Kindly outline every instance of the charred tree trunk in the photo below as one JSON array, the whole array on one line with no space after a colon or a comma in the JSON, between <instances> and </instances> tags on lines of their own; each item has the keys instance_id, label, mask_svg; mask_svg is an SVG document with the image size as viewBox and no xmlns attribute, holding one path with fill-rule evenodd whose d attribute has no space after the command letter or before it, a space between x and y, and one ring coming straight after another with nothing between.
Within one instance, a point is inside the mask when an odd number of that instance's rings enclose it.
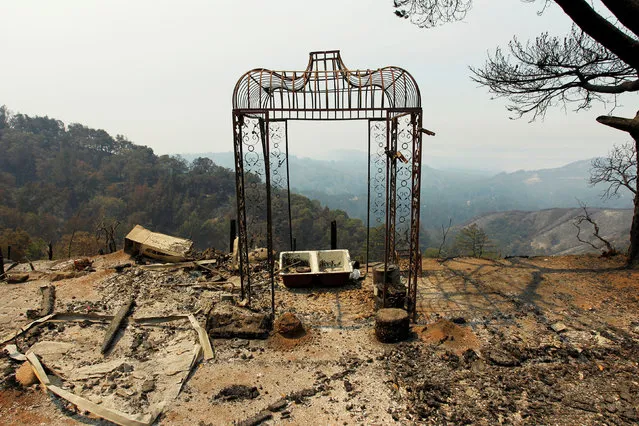
<instances>
[{"instance_id":1,"label":"charred tree trunk","mask_svg":"<svg viewBox=\"0 0 639 426\"><path fill-rule=\"evenodd\" d=\"M634 210L630 233L630 245L628 255L628 262L630 266L635 267L639 266L639 195L636 194L634 198ZM630 132L635 141L635 151L636 159L639 161L639 133ZM638 172L635 184L637 189L639 189L639 174ZM639 162L637 163L639 168Z\"/></svg>"},{"instance_id":2,"label":"charred tree trunk","mask_svg":"<svg viewBox=\"0 0 639 426\"><path fill-rule=\"evenodd\" d=\"M636 190L634 200L634 207L633 218L630 231L630 245L628 253L628 265L632 267L639 267L639 169L634 184ZM610 116L601 116L597 118L598 122L613 128L627 132L634 139L635 145L635 151L636 159L639 160L639 110L633 119ZM639 163L636 164L639 168Z\"/></svg>"}]
</instances>

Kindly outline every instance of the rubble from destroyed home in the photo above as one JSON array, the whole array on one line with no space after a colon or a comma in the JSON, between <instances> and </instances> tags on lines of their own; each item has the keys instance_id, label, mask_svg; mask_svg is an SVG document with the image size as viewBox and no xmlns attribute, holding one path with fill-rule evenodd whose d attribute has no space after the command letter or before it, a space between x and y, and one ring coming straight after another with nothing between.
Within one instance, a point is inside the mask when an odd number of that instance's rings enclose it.
<instances>
[{"instance_id":1,"label":"rubble from destroyed home","mask_svg":"<svg viewBox=\"0 0 639 426\"><path fill-rule=\"evenodd\" d=\"M384 275L377 264L359 266L363 277L334 286L315 281L286 283L286 276L316 275L334 268L351 273L352 263L344 256L345 265L320 264L312 251L285 254L276 283L276 317L270 316L270 286L254 284L251 304L241 298L241 285L233 254L212 250L200 254L192 252L171 262L123 252L61 261L39 261L15 265L10 272L27 278L2 282L3 296L0 312L1 369L0 414L7 423L79 424L97 418L124 425L175 424L363 424L467 424L595 423L636 424L639 420L639 357L638 272L621 268L621 260L587 257L423 260L415 319L402 309L401 280L392 267ZM383 305L383 279L389 281L387 305ZM255 268L268 281L267 267Z\"/></svg>"}]
</instances>

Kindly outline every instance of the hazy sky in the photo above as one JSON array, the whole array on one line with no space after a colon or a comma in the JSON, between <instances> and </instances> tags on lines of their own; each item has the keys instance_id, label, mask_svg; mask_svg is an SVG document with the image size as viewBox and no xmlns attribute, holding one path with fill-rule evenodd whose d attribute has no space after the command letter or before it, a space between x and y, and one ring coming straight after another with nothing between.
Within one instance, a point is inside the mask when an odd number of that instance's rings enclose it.
<instances>
[{"instance_id":1,"label":"hazy sky","mask_svg":"<svg viewBox=\"0 0 639 426\"><path fill-rule=\"evenodd\" d=\"M258 67L277 69L305 69L309 51L340 49L346 65L353 69L398 65L410 71L421 87L425 127L437 132L437 136L425 139L424 162L437 167L509 170L552 167L606 153L614 143L625 142L627 136L598 124L593 119L609 110L601 106L577 114L556 109L549 112L544 121L510 120L503 100L491 100L487 90L470 81L468 65L481 65L489 51L517 36L525 40L547 30L557 35L567 32L570 22L555 5L538 17L540 5L511 0L477 0L466 21L428 30L420 29L393 15L392 0L257 1L63 0L0 0L0 102L14 111L32 115L45 115L106 130L113 135L121 133L135 143L151 146L158 154L232 150L231 96L236 80L247 70ZM293 122L290 126L291 151L299 156L326 157L331 148L366 150L366 121L358 122ZM634 117L639 96L623 97L615 115Z\"/></svg>"}]
</instances>

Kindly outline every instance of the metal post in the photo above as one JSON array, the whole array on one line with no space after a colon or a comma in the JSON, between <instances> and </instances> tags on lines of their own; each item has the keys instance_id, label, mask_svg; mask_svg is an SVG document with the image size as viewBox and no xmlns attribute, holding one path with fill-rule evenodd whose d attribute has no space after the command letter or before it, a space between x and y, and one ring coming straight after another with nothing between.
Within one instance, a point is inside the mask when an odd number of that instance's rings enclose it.
<instances>
[{"instance_id":1,"label":"metal post","mask_svg":"<svg viewBox=\"0 0 639 426\"><path fill-rule=\"evenodd\" d=\"M422 144L422 134L420 130L422 127L422 113L413 114L411 121L413 138L412 145L412 161L411 222L410 263L409 286L409 303L408 310L414 322L416 319L416 303L418 278L421 274L421 266L422 258L419 243L420 219L421 170Z\"/></svg>"},{"instance_id":2,"label":"metal post","mask_svg":"<svg viewBox=\"0 0 639 426\"><path fill-rule=\"evenodd\" d=\"M236 230L236 221L237 220L233 219L230 221L230 225L229 246L229 250L232 254L234 247L234 241L237 233Z\"/></svg>"},{"instance_id":3,"label":"metal post","mask_svg":"<svg viewBox=\"0 0 639 426\"><path fill-rule=\"evenodd\" d=\"M371 165L371 128L372 122L370 119L368 122L368 143L367 166L367 219L366 224L367 228L366 241L366 274L368 274L369 265L370 239L370 207L371 189L370 191L371 183L371 175L370 171Z\"/></svg>"},{"instance_id":4,"label":"metal post","mask_svg":"<svg viewBox=\"0 0 639 426\"><path fill-rule=\"evenodd\" d=\"M294 252L292 225L291 199L290 182L289 156L288 131L288 121L284 121L285 141L286 159L287 181L288 210L289 230L290 247Z\"/></svg>"},{"instance_id":5,"label":"metal post","mask_svg":"<svg viewBox=\"0 0 639 426\"><path fill-rule=\"evenodd\" d=\"M271 312L273 319L275 316L274 273L273 239L272 230L273 221L272 218L271 181L270 170L270 158L269 135L266 129L268 128L268 114L265 114L265 118L259 118L259 129L262 143L264 163L266 197L267 229L267 258L271 292Z\"/></svg>"},{"instance_id":6,"label":"metal post","mask_svg":"<svg viewBox=\"0 0 639 426\"><path fill-rule=\"evenodd\" d=\"M250 294L250 279L248 259L248 245L246 217L245 198L244 163L242 145L242 127L244 124L244 116L235 112L233 115L234 137L234 152L236 175L236 191L238 234L239 239L238 244L239 269L241 281L241 298L244 299L246 295L246 289L248 288Z\"/></svg>"},{"instance_id":7,"label":"metal post","mask_svg":"<svg viewBox=\"0 0 639 426\"><path fill-rule=\"evenodd\" d=\"M390 261L394 258L395 246L396 191L396 165L397 161L394 154L397 150L397 120L389 113L387 116L386 178L386 235L385 244L383 297L382 298L384 308L386 305L386 299L388 283L387 274Z\"/></svg>"},{"instance_id":8,"label":"metal post","mask_svg":"<svg viewBox=\"0 0 639 426\"><path fill-rule=\"evenodd\" d=\"M331 250L333 250L337 249L337 224L336 220L335 220L331 222Z\"/></svg>"}]
</instances>

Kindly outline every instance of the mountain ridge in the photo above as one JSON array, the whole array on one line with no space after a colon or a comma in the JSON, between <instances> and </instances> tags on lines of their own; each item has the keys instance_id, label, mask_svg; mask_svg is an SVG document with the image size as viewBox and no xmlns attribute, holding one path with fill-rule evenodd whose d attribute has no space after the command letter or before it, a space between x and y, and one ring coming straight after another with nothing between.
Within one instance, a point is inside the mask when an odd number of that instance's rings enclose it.
<instances>
[{"instance_id":1,"label":"mountain ridge","mask_svg":"<svg viewBox=\"0 0 639 426\"><path fill-rule=\"evenodd\" d=\"M633 205L631 193L622 193L620 197L602 201L603 186L592 187L588 182L591 159L573 161L561 167L498 173L493 175L484 175L480 172L469 170L465 172L435 169L427 165L422 166L421 222L425 228L438 228L452 218L457 225L485 213L514 210L530 211L551 208L573 208L579 205L578 200L589 206L600 208L629 208ZM350 157L345 161L338 151L334 160L320 160L290 155L291 190L319 201L326 206L346 211L350 216L365 220L367 215L367 153L346 151ZM234 168L233 152L197 154L207 156L222 166Z\"/></svg>"}]
</instances>

